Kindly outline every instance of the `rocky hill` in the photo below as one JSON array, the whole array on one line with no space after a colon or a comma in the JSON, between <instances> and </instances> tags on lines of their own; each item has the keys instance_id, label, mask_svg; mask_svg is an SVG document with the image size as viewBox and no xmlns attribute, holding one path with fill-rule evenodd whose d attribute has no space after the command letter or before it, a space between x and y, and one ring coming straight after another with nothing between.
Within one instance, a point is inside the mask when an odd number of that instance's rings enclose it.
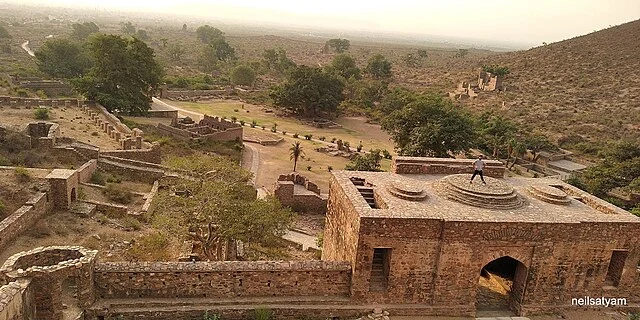
<instances>
[{"instance_id":1,"label":"rocky hill","mask_svg":"<svg viewBox=\"0 0 640 320\"><path fill-rule=\"evenodd\" d=\"M497 110L533 130L539 130L549 134L563 145L572 149L585 149L594 143L603 145L612 140L627 139L640 143L640 20L525 51L514 52L486 57L486 63L508 66L511 72L505 79L507 92L483 94L465 104L474 109L490 109Z\"/></svg>"}]
</instances>

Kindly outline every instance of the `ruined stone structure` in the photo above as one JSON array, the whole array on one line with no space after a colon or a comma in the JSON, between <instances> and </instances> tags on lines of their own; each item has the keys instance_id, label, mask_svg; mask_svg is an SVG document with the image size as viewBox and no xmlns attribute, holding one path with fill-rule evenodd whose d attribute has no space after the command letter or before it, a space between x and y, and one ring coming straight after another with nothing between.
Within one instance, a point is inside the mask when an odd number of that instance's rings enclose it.
<instances>
[{"instance_id":1,"label":"ruined stone structure","mask_svg":"<svg viewBox=\"0 0 640 320\"><path fill-rule=\"evenodd\" d=\"M487 162L487 185L469 182L469 174L460 174L462 168L471 166L467 160L398 157L394 166L396 173L350 172L335 172L330 182L330 193L324 239L323 260L349 261L352 267L351 294L353 300L386 304L413 304L425 314L473 315L476 310L479 278L483 269L494 261L507 257L515 262L509 271L513 274L509 302L510 308L521 315L572 308L571 299L587 296L626 297L629 305L639 306L640 273L637 268L640 257L640 218L558 180L551 179L501 178L496 164Z\"/></svg>"},{"instance_id":2,"label":"ruined stone structure","mask_svg":"<svg viewBox=\"0 0 640 320\"><path fill-rule=\"evenodd\" d=\"M203 119L197 124L193 122L190 118L185 118L172 121L171 127L161 123L157 126L161 134L167 135L182 140L204 140L204 139L216 141L234 141L232 140L242 141L243 133L243 128L240 124L231 122L221 118L205 115Z\"/></svg>"},{"instance_id":3,"label":"ruined stone structure","mask_svg":"<svg viewBox=\"0 0 640 320\"><path fill-rule=\"evenodd\" d=\"M280 202L282 205L290 207L295 211L311 213L326 213L328 195L324 194L321 194L318 186L301 175L295 172L287 175L280 175L276 183L274 195Z\"/></svg>"},{"instance_id":4,"label":"ruined stone structure","mask_svg":"<svg viewBox=\"0 0 640 320\"><path fill-rule=\"evenodd\" d=\"M331 176L322 261L192 262L157 262L153 263L95 262L96 252L79 247L57 247L39 248L12 256L0 270L0 277L5 285L0 288L0 315L13 320L61 319L60 287L69 278L75 279L77 300L86 320L117 319L141 319L164 320L201 318L206 310L219 314L225 319L246 319L259 307L270 308L278 319L319 318L354 318L382 305L392 315L447 315L474 316L480 305L479 280L486 268L508 258L512 263L499 267L511 272L508 306L520 315L571 309L571 298L594 297L626 297L628 310L640 306L640 274L637 267L640 259L640 218L558 180L550 179L502 178L503 168L487 160L487 186L479 182L469 183L470 160L397 157L393 172L337 171ZM53 206L42 194L34 207Z\"/></svg>"},{"instance_id":5,"label":"ruined stone structure","mask_svg":"<svg viewBox=\"0 0 640 320\"><path fill-rule=\"evenodd\" d=\"M32 123L28 124L27 131L30 137L31 143L31 148L52 148L56 145L56 140L60 134L59 125L54 123L44 122L40 122L36 123Z\"/></svg>"},{"instance_id":6,"label":"ruined stone structure","mask_svg":"<svg viewBox=\"0 0 640 320\"><path fill-rule=\"evenodd\" d=\"M477 87L481 90L486 91L503 91L504 89L502 76L494 75L492 73L484 71L480 71L478 78L478 83Z\"/></svg>"}]
</instances>

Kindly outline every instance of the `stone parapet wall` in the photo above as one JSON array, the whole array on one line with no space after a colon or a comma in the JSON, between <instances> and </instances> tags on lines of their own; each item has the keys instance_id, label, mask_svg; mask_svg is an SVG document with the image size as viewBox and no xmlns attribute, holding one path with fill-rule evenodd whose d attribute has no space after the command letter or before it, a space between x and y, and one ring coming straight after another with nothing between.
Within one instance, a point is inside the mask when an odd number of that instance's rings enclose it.
<instances>
[{"instance_id":1,"label":"stone parapet wall","mask_svg":"<svg viewBox=\"0 0 640 320\"><path fill-rule=\"evenodd\" d=\"M0 96L0 105L4 106L19 107L31 107L35 108L40 107L77 107L80 105L80 101L77 99L49 99L27 98L4 96Z\"/></svg>"},{"instance_id":2,"label":"stone parapet wall","mask_svg":"<svg viewBox=\"0 0 640 320\"><path fill-rule=\"evenodd\" d=\"M412 157L396 157L392 164L392 172L400 174L448 174L446 175L466 173L472 174L474 170L473 165L474 159L454 159L434 158ZM492 160L483 160L486 165L483 171L484 175L496 178L503 178L505 169L503 162Z\"/></svg>"},{"instance_id":3,"label":"stone parapet wall","mask_svg":"<svg viewBox=\"0 0 640 320\"><path fill-rule=\"evenodd\" d=\"M152 118L162 118L177 119L178 117L178 111L176 110L148 110L146 116Z\"/></svg>"},{"instance_id":4,"label":"stone parapet wall","mask_svg":"<svg viewBox=\"0 0 640 320\"><path fill-rule=\"evenodd\" d=\"M0 319L5 320L26 320L35 319L35 305L32 298L33 294L29 279L20 279L20 280L14 281L0 287Z\"/></svg>"},{"instance_id":5,"label":"stone parapet wall","mask_svg":"<svg viewBox=\"0 0 640 320\"><path fill-rule=\"evenodd\" d=\"M14 241L17 237L32 226L48 212L53 206L53 201L50 201L49 196L45 193L38 193L12 214L4 219L0 223L0 248L3 248Z\"/></svg>"},{"instance_id":6,"label":"stone parapet wall","mask_svg":"<svg viewBox=\"0 0 640 320\"><path fill-rule=\"evenodd\" d=\"M97 169L97 160L95 159L91 159L93 160L90 160L84 164L78 169L77 168L78 176L78 182L81 183L86 183L90 181L92 176L95 172Z\"/></svg>"},{"instance_id":7,"label":"stone parapet wall","mask_svg":"<svg viewBox=\"0 0 640 320\"><path fill-rule=\"evenodd\" d=\"M119 175L127 177L129 179L136 179L144 182L151 183L159 179L164 176L165 170L161 169L140 167L138 166L111 161L101 157L98 161L98 168L103 171L114 173Z\"/></svg>"},{"instance_id":8,"label":"stone parapet wall","mask_svg":"<svg viewBox=\"0 0 640 320\"><path fill-rule=\"evenodd\" d=\"M322 214L326 213L328 196L320 193L319 187L315 184L311 182L306 178L295 172L287 175L280 175L276 183L274 195L280 202L282 205L290 207L297 211L303 212L318 213ZM296 192L295 184L305 188L304 192Z\"/></svg>"},{"instance_id":9,"label":"stone parapet wall","mask_svg":"<svg viewBox=\"0 0 640 320\"><path fill-rule=\"evenodd\" d=\"M161 123L159 123L157 127L161 134L165 135L166 136L171 136L177 139L184 140L189 140L195 137L197 135L196 134L188 131L177 128L172 127Z\"/></svg>"},{"instance_id":10,"label":"stone parapet wall","mask_svg":"<svg viewBox=\"0 0 640 320\"><path fill-rule=\"evenodd\" d=\"M122 159L126 159L148 163L159 164L162 162L162 154L158 148L150 148L152 149L130 150L116 150L100 151L100 156L111 156L116 157Z\"/></svg>"},{"instance_id":11,"label":"stone parapet wall","mask_svg":"<svg viewBox=\"0 0 640 320\"><path fill-rule=\"evenodd\" d=\"M108 262L96 264L94 271L95 288L97 296L104 298L185 298L198 297L215 298L289 296L347 296L349 292L351 269L349 263L343 262L313 261L302 261L274 262L266 261L248 262L232 261L230 262L173 262L127 263Z\"/></svg>"}]
</instances>

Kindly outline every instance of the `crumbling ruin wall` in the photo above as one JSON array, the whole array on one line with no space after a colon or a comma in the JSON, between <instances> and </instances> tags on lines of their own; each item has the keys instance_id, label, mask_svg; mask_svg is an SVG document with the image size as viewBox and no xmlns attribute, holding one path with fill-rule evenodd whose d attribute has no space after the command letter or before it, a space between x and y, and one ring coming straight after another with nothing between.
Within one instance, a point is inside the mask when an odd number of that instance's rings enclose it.
<instances>
[{"instance_id":1,"label":"crumbling ruin wall","mask_svg":"<svg viewBox=\"0 0 640 320\"><path fill-rule=\"evenodd\" d=\"M457 159L435 158L411 157L397 157L392 165L392 172L400 174L448 174L446 175L466 173L473 174L473 163L477 159ZM503 178L505 169L504 164L498 160L484 160L486 165L483 171L483 175L497 178Z\"/></svg>"},{"instance_id":2,"label":"crumbling ruin wall","mask_svg":"<svg viewBox=\"0 0 640 320\"><path fill-rule=\"evenodd\" d=\"M290 207L297 211L315 213L326 213L327 207L327 195L320 194L320 190L318 186L296 172L286 175L280 175L277 181L274 193L275 197L279 200L282 205ZM296 192L295 184L296 184L304 188L305 192Z\"/></svg>"},{"instance_id":3,"label":"crumbling ruin wall","mask_svg":"<svg viewBox=\"0 0 640 320\"><path fill-rule=\"evenodd\" d=\"M348 296L350 284L351 266L345 262L309 261L287 261L279 262L261 261L255 262L228 261L224 262L168 262L134 263L104 262L96 264L94 271L94 279L96 295L101 298L223 298L246 297L300 296L320 296L324 295L335 296Z\"/></svg>"},{"instance_id":4,"label":"crumbling ruin wall","mask_svg":"<svg viewBox=\"0 0 640 320\"><path fill-rule=\"evenodd\" d=\"M143 162L159 164L162 162L162 155L159 148L150 148L152 149L128 150L120 150L104 151L100 151L100 155L104 155L116 157L118 158L134 160Z\"/></svg>"},{"instance_id":5,"label":"crumbling ruin wall","mask_svg":"<svg viewBox=\"0 0 640 320\"><path fill-rule=\"evenodd\" d=\"M114 173L128 178L129 179L136 179L148 183L152 183L157 180L164 176L165 170L156 168L147 168L135 166L107 160L104 158L100 158L98 161L98 168L103 171Z\"/></svg>"},{"instance_id":6,"label":"crumbling ruin wall","mask_svg":"<svg viewBox=\"0 0 640 320\"><path fill-rule=\"evenodd\" d=\"M358 247L360 224L359 214L353 204L348 197L345 190L340 185L335 176L331 175L330 180L327 217L326 217L323 241L322 260L327 261L349 261L353 267L355 264L355 260Z\"/></svg>"},{"instance_id":7,"label":"crumbling ruin wall","mask_svg":"<svg viewBox=\"0 0 640 320\"><path fill-rule=\"evenodd\" d=\"M29 108L46 107L78 107L80 104L78 99L47 99L29 98L25 98L5 96L0 96L0 105L4 105L12 107L25 107Z\"/></svg>"},{"instance_id":8,"label":"crumbling ruin wall","mask_svg":"<svg viewBox=\"0 0 640 320\"><path fill-rule=\"evenodd\" d=\"M43 122L39 122L35 123L29 123L27 127L27 131L31 139L31 147L36 148L53 148L56 143L56 139L59 135L59 125L55 123Z\"/></svg>"},{"instance_id":9,"label":"crumbling ruin wall","mask_svg":"<svg viewBox=\"0 0 640 320\"><path fill-rule=\"evenodd\" d=\"M168 136L172 136L174 138L181 140L189 140L195 137L197 135L196 134L188 131L177 128L172 127L161 123L159 123L157 127L159 131L162 135Z\"/></svg>"},{"instance_id":10,"label":"crumbling ruin wall","mask_svg":"<svg viewBox=\"0 0 640 320\"><path fill-rule=\"evenodd\" d=\"M232 88L221 90L169 90L165 89L161 90L161 98L175 99L178 98L191 98L207 96L211 96L228 95L234 93Z\"/></svg>"},{"instance_id":11,"label":"crumbling ruin wall","mask_svg":"<svg viewBox=\"0 0 640 320\"><path fill-rule=\"evenodd\" d=\"M33 299L34 294L32 285L30 287L30 280L26 279L19 279L21 280L14 281L0 287L0 319L5 320L26 320L35 319L35 305Z\"/></svg>"},{"instance_id":12,"label":"crumbling ruin wall","mask_svg":"<svg viewBox=\"0 0 640 320\"><path fill-rule=\"evenodd\" d=\"M0 223L0 248L4 248L11 243L20 235L32 226L48 212L53 208L53 202L47 193L38 193L12 214L4 219Z\"/></svg>"},{"instance_id":13,"label":"crumbling ruin wall","mask_svg":"<svg viewBox=\"0 0 640 320\"><path fill-rule=\"evenodd\" d=\"M97 160L95 159L91 159L93 160L90 160L84 164L78 169L77 168L78 176L78 182L81 183L86 183L90 181L92 176L97 169Z\"/></svg>"}]
</instances>

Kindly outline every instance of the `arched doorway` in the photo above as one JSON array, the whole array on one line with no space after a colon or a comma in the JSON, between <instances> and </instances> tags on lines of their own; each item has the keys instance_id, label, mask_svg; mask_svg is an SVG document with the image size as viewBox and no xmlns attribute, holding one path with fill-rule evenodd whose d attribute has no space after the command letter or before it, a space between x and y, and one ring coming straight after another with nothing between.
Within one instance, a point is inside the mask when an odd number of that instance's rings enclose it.
<instances>
[{"instance_id":1,"label":"arched doorway","mask_svg":"<svg viewBox=\"0 0 640 320\"><path fill-rule=\"evenodd\" d=\"M77 199L77 195L76 188L72 188L71 193L71 203L75 202Z\"/></svg>"},{"instance_id":2,"label":"arched doorway","mask_svg":"<svg viewBox=\"0 0 640 320\"><path fill-rule=\"evenodd\" d=\"M520 307L524 293L528 270L526 266L521 262L509 256L503 256L488 263L481 269L478 284L478 288L476 302L476 307L477 311L498 311L519 313Z\"/></svg>"}]
</instances>

